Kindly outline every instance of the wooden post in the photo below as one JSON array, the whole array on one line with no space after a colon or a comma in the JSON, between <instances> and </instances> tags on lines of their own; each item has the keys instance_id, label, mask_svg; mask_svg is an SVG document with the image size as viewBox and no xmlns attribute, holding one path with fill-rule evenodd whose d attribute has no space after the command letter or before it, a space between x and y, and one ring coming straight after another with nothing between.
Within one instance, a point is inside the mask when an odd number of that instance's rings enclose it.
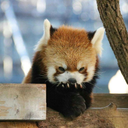
<instances>
[{"instance_id":1,"label":"wooden post","mask_svg":"<svg viewBox=\"0 0 128 128\"><path fill-rule=\"evenodd\" d=\"M44 120L46 119L46 89L45 85L40 84L36 85L32 84L0 84L0 121L13 120L31 120L35 121Z\"/></svg>"}]
</instances>

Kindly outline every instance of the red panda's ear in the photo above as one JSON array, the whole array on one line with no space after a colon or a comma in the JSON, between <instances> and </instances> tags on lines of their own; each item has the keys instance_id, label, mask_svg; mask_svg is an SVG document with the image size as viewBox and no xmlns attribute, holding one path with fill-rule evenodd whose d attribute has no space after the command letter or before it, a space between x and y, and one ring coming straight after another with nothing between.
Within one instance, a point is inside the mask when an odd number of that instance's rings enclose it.
<instances>
[{"instance_id":1,"label":"red panda's ear","mask_svg":"<svg viewBox=\"0 0 128 128\"><path fill-rule=\"evenodd\" d=\"M96 53L100 55L101 57L102 51L102 42L104 34L105 29L102 27L98 29L97 29L94 34L91 40L91 42L96 51Z\"/></svg>"},{"instance_id":2,"label":"red panda's ear","mask_svg":"<svg viewBox=\"0 0 128 128\"><path fill-rule=\"evenodd\" d=\"M50 38L52 36L55 31L57 31L57 29L52 27L52 26L51 24L50 31Z\"/></svg>"},{"instance_id":3,"label":"red panda's ear","mask_svg":"<svg viewBox=\"0 0 128 128\"><path fill-rule=\"evenodd\" d=\"M48 42L48 41L54 32L55 31L57 30L55 29L54 29L50 23L46 18L44 21L44 32L43 36L39 41L36 47L35 48L36 51L41 51L44 45L45 46L46 46Z\"/></svg>"},{"instance_id":4,"label":"red panda's ear","mask_svg":"<svg viewBox=\"0 0 128 128\"><path fill-rule=\"evenodd\" d=\"M88 39L91 41L96 31L92 32L88 32Z\"/></svg>"}]
</instances>

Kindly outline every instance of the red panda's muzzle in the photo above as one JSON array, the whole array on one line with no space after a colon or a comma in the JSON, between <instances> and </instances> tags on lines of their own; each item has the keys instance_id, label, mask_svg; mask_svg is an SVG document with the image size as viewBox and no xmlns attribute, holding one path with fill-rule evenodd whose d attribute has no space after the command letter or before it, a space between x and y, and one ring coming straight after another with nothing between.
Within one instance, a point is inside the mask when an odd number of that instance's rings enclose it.
<instances>
[{"instance_id":1,"label":"red panda's muzzle","mask_svg":"<svg viewBox=\"0 0 128 128\"><path fill-rule=\"evenodd\" d=\"M74 84L78 81L75 80L77 79L72 78L68 79L68 82L72 84Z\"/></svg>"},{"instance_id":2,"label":"red panda's muzzle","mask_svg":"<svg viewBox=\"0 0 128 128\"><path fill-rule=\"evenodd\" d=\"M56 87L63 88L77 88L75 89L81 88L85 88L84 84L79 84L75 82L75 83L70 82L64 83L60 82L62 83L58 83Z\"/></svg>"}]
</instances>

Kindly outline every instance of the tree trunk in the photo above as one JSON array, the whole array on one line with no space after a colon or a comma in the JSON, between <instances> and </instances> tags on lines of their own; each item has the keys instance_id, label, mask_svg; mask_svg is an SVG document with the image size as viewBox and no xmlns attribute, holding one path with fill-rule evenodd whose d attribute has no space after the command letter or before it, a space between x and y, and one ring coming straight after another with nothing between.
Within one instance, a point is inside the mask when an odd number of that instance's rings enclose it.
<instances>
[{"instance_id":1,"label":"tree trunk","mask_svg":"<svg viewBox=\"0 0 128 128\"><path fill-rule=\"evenodd\" d=\"M100 16L106 31L106 34L110 43L111 46L117 59L119 67L128 85L128 36L127 32L122 16L120 12L119 4L119 0L97 0L98 9L100 14Z\"/></svg>"}]
</instances>

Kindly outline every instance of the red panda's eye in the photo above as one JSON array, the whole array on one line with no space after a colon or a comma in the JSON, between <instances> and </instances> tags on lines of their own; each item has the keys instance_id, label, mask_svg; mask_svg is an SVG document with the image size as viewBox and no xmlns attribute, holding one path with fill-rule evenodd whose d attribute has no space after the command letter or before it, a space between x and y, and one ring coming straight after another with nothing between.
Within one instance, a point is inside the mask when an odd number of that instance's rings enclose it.
<instances>
[{"instance_id":1,"label":"red panda's eye","mask_svg":"<svg viewBox=\"0 0 128 128\"><path fill-rule=\"evenodd\" d=\"M79 72L81 72L86 68L83 67L79 69Z\"/></svg>"},{"instance_id":2,"label":"red panda's eye","mask_svg":"<svg viewBox=\"0 0 128 128\"><path fill-rule=\"evenodd\" d=\"M57 68L62 72L65 72L65 69L62 67Z\"/></svg>"}]
</instances>

